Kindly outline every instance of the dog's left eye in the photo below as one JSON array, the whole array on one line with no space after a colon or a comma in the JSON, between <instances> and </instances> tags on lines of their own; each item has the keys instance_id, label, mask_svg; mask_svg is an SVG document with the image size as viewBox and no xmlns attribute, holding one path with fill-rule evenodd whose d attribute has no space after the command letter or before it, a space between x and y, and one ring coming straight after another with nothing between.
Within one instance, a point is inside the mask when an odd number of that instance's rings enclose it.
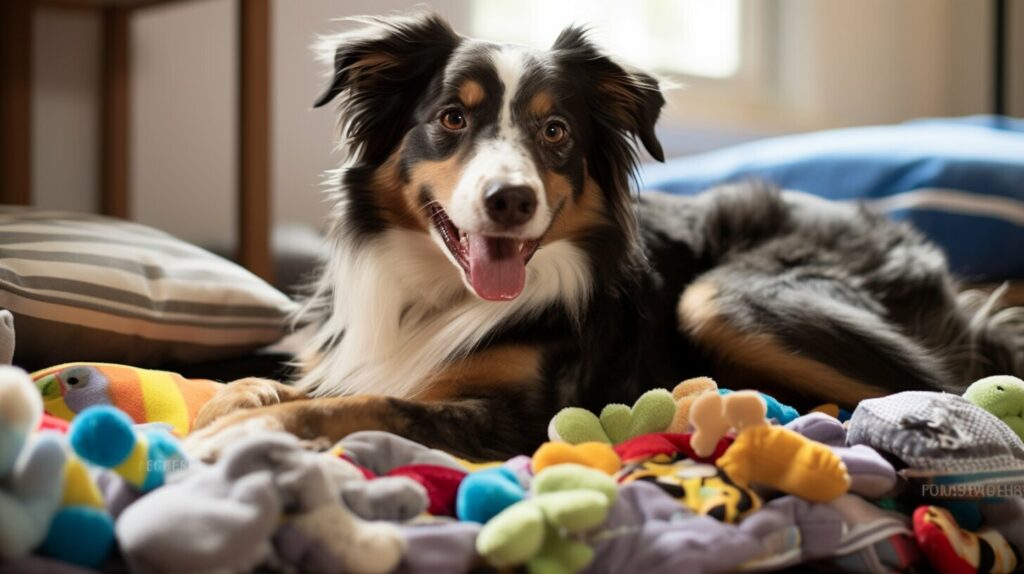
<instances>
[{"instance_id":1,"label":"dog's left eye","mask_svg":"<svg viewBox=\"0 0 1024 574\"><path fill-rule=\"evenodd\" d=\"M554 120L548 122L544 127L542 133L544 140L550 144L559 144L564 142L568 137L568 128L560 121Z\"/></svg>"},{"instance_id":2,"label":"dog's left eye","mask_svg":"<svg viewBox=\"0 0 1024 574\"><path fill-rule=\"evenodd\" d=\"M456 108L450 108L443 112L440 117L440 122L444 128L454 131L462 129L466 127L466 119L462 111Z\"/></svg>"}]
</instances>

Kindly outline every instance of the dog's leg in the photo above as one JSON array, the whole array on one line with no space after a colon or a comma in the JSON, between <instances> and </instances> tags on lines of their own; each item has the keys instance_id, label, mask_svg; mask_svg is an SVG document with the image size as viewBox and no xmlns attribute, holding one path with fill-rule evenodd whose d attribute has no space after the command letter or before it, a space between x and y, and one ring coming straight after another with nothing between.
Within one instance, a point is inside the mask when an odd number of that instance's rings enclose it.
<instances>
[{"instance_id":1,"label":"dog's leg","mask_svg":"<svg viewBox=\"0 0 1024 574\"><path fill-rule=\"evenodd\" d=\"M699 345L722 361L729 371L757 379L736 382L750 384L766 384L775 392L802 403L835 402L849 406L865 398L908 389L943 389L951 385L942 363L891 325L879 314L847 301L839 293L825 294L819 287L768 277L758 277L744 270L744 275L724 277L734 270L720 268L692 284L681 297L678 310L680 325ZM828 288L839 288L830 282Z\"/></svg>"},{"instance_id":2,"label":"dog's leg","mask_svg":"<svg viewBox=\"0 0 1024 574\"><path fill-rule=\"evenodd\" d=\"M196 457L215 458L224 447L249 434L263 430L287 431L307 440L325 439L334 442L353 432L365 430L385 430L443 450L478 459L496 459L529 452L543 441L547 424L556 405L542 390L540 353L536 348L519 345L498 347L477 352L451 364L441 373L422 384L420 394L414 399L373 396L296 399L296 389L282 385L273 385L279 393L266 395L266 382L248 383L216 407L221 416L211 417L212 422L187 437L186 446ZM250 391L257 401L267 399L271 405L252 409ZM242 391L252 385L255 389Z\"/></svg>"},{"instance_id":3,"label":"dog's leg","mask_svg":"<svg viewBox=\"0 0 1024 574\"><path fill-rule=\"evenodd\" d=\"M301 390L275 381L259 378L245 378L226 384L219 392L200 409L193 424L193 429L199 429L205 427L225 415L241 410L266 406L308 398Z\"/></svg>"},{"instance_id":4,"label":"dog's leg","mask_svg":"<svg viewBox=\"0 0 1024 574\"><path fill-rule=\"evenodd\" d=\"M395 433L415 441L465 457L477 459L502 459L517 453L528 452L542 441L545 421L530 410L531 401L499 391L494 396L456 399L452 401L424 402L377 396L318 398L237 411L226 415L188 436L184 445L192 455L208 460L217 458L224 447L254 432L266 430L286 431L306 440L322 440L333 443L354 432L368 430L380 430Z\"/></svg>"}]
</instances>

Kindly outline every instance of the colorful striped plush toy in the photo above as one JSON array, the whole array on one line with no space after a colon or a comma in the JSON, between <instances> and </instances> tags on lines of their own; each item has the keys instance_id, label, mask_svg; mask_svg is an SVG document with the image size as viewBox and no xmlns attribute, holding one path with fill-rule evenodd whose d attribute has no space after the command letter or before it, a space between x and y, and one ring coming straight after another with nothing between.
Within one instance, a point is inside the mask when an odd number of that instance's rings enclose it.
<instances>
[{"instance_id":1,"label":"colorful striped plush toy","mask_svg":"<svg viewBox=\"0 0 1024 574\"><path fill-rule=\"evenodd\" d=\"M34 372L32 377L43 398L45 413L70 421L80 412L93 405L111 405L127 413L135 423L167 423L178 437L187 436L198 410L224 386L208 379L187 379L175 373L102 363L69 363Z\"/></svg>"}]
</instances>

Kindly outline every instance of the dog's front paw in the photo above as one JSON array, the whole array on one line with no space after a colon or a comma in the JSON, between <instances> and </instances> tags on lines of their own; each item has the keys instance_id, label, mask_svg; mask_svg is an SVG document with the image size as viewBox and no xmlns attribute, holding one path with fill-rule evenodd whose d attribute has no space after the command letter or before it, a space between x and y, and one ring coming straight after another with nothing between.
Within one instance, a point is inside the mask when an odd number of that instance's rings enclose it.
<instances>
[{"instance_id":1,"label":"dog's front paw","mask_svg":"<svg viewBox=\"0 0 1024 574\"><path fill-rule=\"evenodd\" d=\"M229 383L202 407L197 414L192 429L200 429L208 426L215 421L226 415L242 410L251 409L278 404L281 400L276 383L267 379L255 378L246 378Z\"/></svg>"},{"instance_id":2,"label":"dog's front paw","mask_svg":"<svg viewBox=\"0 0 1024 574\"><path fill-rule=\"evenodd\" d=\"M217 460L225 449L243 439L267 431L281 431L285 430L279 419L270 415L255 415L245 411L218 418L214 423L190 434L183 442L183 448L188 455L203 462L213 462Z\"/></svg>"}]
</instances>

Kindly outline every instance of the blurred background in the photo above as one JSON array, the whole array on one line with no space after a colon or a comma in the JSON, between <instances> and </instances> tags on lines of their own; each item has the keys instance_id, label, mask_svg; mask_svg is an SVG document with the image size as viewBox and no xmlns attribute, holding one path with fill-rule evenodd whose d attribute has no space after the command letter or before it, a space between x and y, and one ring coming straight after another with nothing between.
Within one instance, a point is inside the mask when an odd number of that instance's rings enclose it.
<instances>
[{"instance_id":1,"label":"blurred background","mask_svg":"<svg viewBox=\"0 0 1024 574\"><path fill-rule=\"evenodd\" d=\"M310 108L329 72L314 60L311 46L317 36L346 28L340 17L401 11L415 6L404 0L189 0L175 1L5 0L3 9L5 153L6 182L24 160L25 196L13 199L44 208L121 214L243 261L259 273L287 286L295 280L292 262L318 250L317 232L324 214L322 172L338 164L332 110ZM895 123L917 118L991 114L1024 115L1024 2L1015 0L439 0L429 4L465 35L546 47L567 23L590 23L597 41L628 62L674 80L682 87L671 92L660 130L668 156L678 157L777 135L843 127ZM245 253L244 241L272 245L273 259ZM267 222L269 231L238 229L244 213ZM12 131L28 133L29 147L17 144ZM25 90L10 87L29 77Z\"/></svg>"}]
</instances>

